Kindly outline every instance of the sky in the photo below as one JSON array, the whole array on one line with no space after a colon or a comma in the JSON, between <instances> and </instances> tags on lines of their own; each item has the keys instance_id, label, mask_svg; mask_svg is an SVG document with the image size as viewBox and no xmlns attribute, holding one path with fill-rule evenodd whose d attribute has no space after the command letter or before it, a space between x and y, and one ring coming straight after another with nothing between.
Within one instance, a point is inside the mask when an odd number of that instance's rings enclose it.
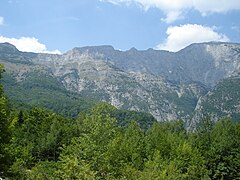
<instances>
[{"instance_id":1,"label":"sky","mask_svg":"<svg viewBox=\"0 0 240 180\"><path fill-rule=\"evenodd\" d=\"M63 53L75 47L106 45L112 45L115 49L124 50L124 51L134 47L140 50L144 50L150 48L166 50L175 52L193 43L197 43L213 41L218 41L240 43L240 0L0 0L0 42L8 42L16 46L19 50L29 52L56 53Z\"/></svg>"}]
</instances>

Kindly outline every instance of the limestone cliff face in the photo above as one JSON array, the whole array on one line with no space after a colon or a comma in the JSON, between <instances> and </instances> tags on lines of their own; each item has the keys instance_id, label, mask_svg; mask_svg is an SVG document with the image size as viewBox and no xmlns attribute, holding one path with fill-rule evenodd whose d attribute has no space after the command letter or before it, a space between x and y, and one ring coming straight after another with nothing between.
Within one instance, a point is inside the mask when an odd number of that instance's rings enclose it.
<instances>
[{"instance_id":1,"label":"limestone cliff face","mask_svg":"<svg viewBox=\"0 0 240 180\"><path fill-rule=\"evenodd\" d=\"M163 77L164 79L178 83L184 83L194 81L199 82L213 88L220 80L228 77L239 72L240 70L240 63L239 59L240 55L240 44L211 42L209 43L193 44L175 53L166 51L162 51L150 49L142 51L139 51L134 48L127 51L119 51L110 46L85 47L81 48L75 48L64 55L67 59L76 59L83 54L88 54L94 59L101 59L107 62L110 62L120 69L127 72L133 72L148 73Z\"/></svg>"},{"instance_id":2,"label":"limestone cliff face","mask_svg":"<svg viewBox=\"0 0 240 180\"><path fill-rule=\"evenodd\" d=\"M207 116L211 117L215 121L222 117L228 117L232 118L235 122L240 120L240 77L239 75L237 76L233 76L222 80L211 90L205 95L200 98L197 104L192 118L189 122L189 127L193 128L197 126L199 122L202 118Z\"/></svg>"},{"instance_id":3,"label":"limestone cliff face","mask_svg":"<svg viewBox=\"0 0 240 180\"><path fill-rule=\"evenodd\" d=\"M209 99L209 95L204 96L220 82L224 79L238 75L240 71L240 45L228 43L211 43L193 44L180 51L175 53L150 49L143 51L139 51L134 48L127 51L119 51L110 46L103 46L75 48L61 55L26 53L18 51L14 46L5 43L0 45L0 63L5 64L7 71L20 81L24 81L24 76L31 72L40 73L45 73L54 77L69 91L76 92L82 95L91 96L95 97L98 101L106 101L119 108L150 112L155 117L159 120L174 120L180 118L187 120L191 118L195 109L194 122L198 121L201 115L201 102L205 99ZM239 103L234 105L238 107Z\"/></svg>"}]
</instances>

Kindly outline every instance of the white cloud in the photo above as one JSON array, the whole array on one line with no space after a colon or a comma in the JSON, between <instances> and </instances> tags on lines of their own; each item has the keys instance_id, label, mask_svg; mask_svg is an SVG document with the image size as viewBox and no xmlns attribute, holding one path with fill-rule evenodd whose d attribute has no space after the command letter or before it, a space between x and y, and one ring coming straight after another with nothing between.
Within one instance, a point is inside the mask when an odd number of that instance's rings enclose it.
<instances>
[{"instance_id":1,"label":"white cloud","mask_svg":"<svg viewBox=\"0 0 240 180\"><path fill-rule=\"evenodd\" d=\"M210 13L223 13L232 10L240 10L240 5L239 0L99 0L102 1L109 2L115 4L126 4L128 5L132 3L138 4L140 5L146 10L150 8L157 8L164 12L166 16L163 20L168 23L174 22L175 20L182 19L183 17L183 12L189 10L194 9L200 12L204 16Z\"/></svg>"},{"instance_id":2,"label":"white cloud","mask_svg":"<svg viewBox=\"0 0 240 180\"><path fill-rule=\"evenodd\" d=\"M58 50L55 50L51 51L47 50L47 46L39 42L39 40L33 37L22 37L18 39L16 38L11 38L0 36L0 43L2 43L7 42L14 45L18 50L26 52L44 53L55 54L60 54L62 53Z\"/></svg>"},{"instance_id":3,"label":"white cloud","mask_svg":"<svg viewBox=\"0 0 240 180\"><path fill-rule=\"evenodd\" d=\"M0 16L0 25L3 25L4 23L4 18Z\"/></svg>"},{"instance_id":4,"label":"white cloud","mask_svg":"<svg viewBox=\"0 0 240 180\"><path fill-rule=\"evenodd\" d=\"M193 4L194 9L195 9L202 13L203 14L215 12L219 13L223 13L232 10L240 10L240 5L239 0L195 0Z\"/></svg>"},{"instance_id":5,"label":"white cloud","mask_svg":"<svg viewBox=\"0 0 240 180\"><path fill-rule=\"evenodd\" d=\"M221 41L226 42L230 41L228 37L215 31L215 27L210 27L194 24L187 24L185 25L170 27L167 29L166 33L168 36L166 40L162 43L157 46L156 49L167 50L176 52L177 51L193 43L197 43L213 41Z\"/></svg>"},{"instance_id":6,"label":"white cloud","mask_svg":"<svg viewBox=\"0 0 240 180\"><path fill-rule=\"evenodd\" d=\"M164 22L169 23L167 24L174 22L176 20L180 19L184 19L184 17L181 12L175 11L170 12L168 13L166 18L164 18L160 19Z\"/></svg>"}]
</instances>

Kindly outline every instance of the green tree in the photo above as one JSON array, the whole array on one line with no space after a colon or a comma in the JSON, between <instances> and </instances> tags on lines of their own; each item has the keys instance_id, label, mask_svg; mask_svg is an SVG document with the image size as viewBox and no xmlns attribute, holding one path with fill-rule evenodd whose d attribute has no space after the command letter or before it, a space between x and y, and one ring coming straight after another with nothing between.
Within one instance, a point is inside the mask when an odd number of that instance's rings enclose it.
<instances>
[{"instance_id":1,"label":"green tree","mask_svg":"<svg viewBox=\"0 0 240 180\"><path fill-rule=\"evenodd\" d=\"M110 143L108 147L107 156L106 156L110 171L111 171L114 178L118 178L135 179L137 178L140 172L140 171L144 169L144 161L146 157L145 150L145 146L144 135L143 131L140 127L136 121L132 121L127 128L120 131Z\"/></svg>"},{"instance_id":2,"label":"green tree","mask_svg":"<svg viewBox=\"0 0 240 180\"><path fill-rule=\"evenodd\" d=\"M26 175L26 179L33 180L41 180L45 179L50 180L55 180L62 179L58 177L57 171L58 167L58 163L57 163L53 161L40 161L29 171L27 171Z\"/></svg>"},{"instance_id":3,"label":"green tree","mask_svg":"<svg viewBox=\"0 0 240 180\"><path fill-rule=\"evenodd\" d=\"M148 175L150 179L160 178L159 179L202 179L207 172L204 159L198 151L198 149L191 146L191 145L188 141L188 137L181 121L175 121L177 122L163 123L155 123L149 130L146 137L147 147L146 145L147 150L148 160L145 164L146 167L143 172L141 176L142 179L146 178Z\"/></svg>"},{"instance_id":4,"label":"green tree","mask_svg":"<svg viewBox=\"0 0 240 180\"><path fill-rule=\"evenodd\" d=\"M183 141L185 137L185 130L180 130L182 125L181 123L167 122L163 122L159 123L154 123L153 125L147 132L145 140L147 144L146 148L148 156L148 159L152 159L154 155L156 150L159 151L159 152L164 159L170 159L171 153L175 149L176 149L179 143L183 142Z\"/></svg>"},{"instance_id":5,"label":"green tree","mask_svg":"<svg viewBox=\"0 0 240 180\"><path fill-rule=\"evenodd\" d=\"M226 118L222 119L218 121L214 124L209 117L203 120L203 121L197 132L193 133L191 139L191 144L198 149L201 154L204 158L206 163L206 166L209 172L210 179L238 179L240 176L239 170L240 168L240 136L237 125L233 123L230 119Z\"/></svg>"},{"instance_id":6,"label":"green tree","mask_svg":"<svg viewBox=\"0 0 240 180\"><path fill-rule=\"evenodd\" d=\"M95 106L89 115L83 116L80 122L81 127L80 130L81 131L79 137L74 138L69 146L64 147L60 157L60 173L62 177L74 178L79 179L86 179L85 174L90 179L100 177L105 178L110 175L108 164L106 161L106 154L108 145L115 136L117 130L116 123L116 119L109 117L113 107L105 103Z\"/></svg>"},{"instance_id":7,"label":"green tree","mask_svg":"<svg viewBox=\"0 0 240 180\"><path fill-rule=\"evenodd\" d=\"M9 162L8 159L10 159L6 156L8 156L6 149L6 147L8 143L10 138L9 125L9 119L8 121L9 113L9 108L8 101L5 96L4 93L2 85L0 85L0 173L6 174L6 169ZM4 68L3 65L0 64L0 80L2 77L2 73L4 72Z\"/></svg>"},{"instance_id":8,"label":"green tree","mask_svg":"<svg viewBox=\"0 0 240 180\"><path fill-rule=\"evenodd\" d=\"M131 165L136 168L140 170L142 170L144 167L145 149L145 145L144 136L143 132L140 127L136 121L132 121L129 125L125 132L123 140L122 147L127 158L130 164Z\"/></svg>"},{"instance_id":9,"label":"green tree","mask_svg":"<svg viewBox=\"0 0 240 180\"><path fill-rule=\"evenodd\" d=\"M20 113L16 114L16 117L11 126L13 136L10 145L9 150L14 160L13 164L11 167L11 172L19 177L26 177L28 171L33 167L40 161L57 161L60 153L60 148L63 143L67 143L71 137L68 132L69 132L68 128L69 124L68 120L54 113L48 111L44 109L38 109L34 108L29 112L22 113L25 115L23 117ZM19 118L23 118L23 121L19 122Z\"/></svg>"},{"instance_id":10,"label":"green tree","mask_svg":"<svg viewBox=\"0 0 240 180\"><path fill-rule=\"evenodd\" d=\"M210 171L211 175L210 173L212 179L239 179L240 177L240 138L238 130L236 124L235 124L229 119L225 118L217 122L212 131L211 137L212 145L210 151L209 149L208 164Z\"/></svg>"}]
</instances>

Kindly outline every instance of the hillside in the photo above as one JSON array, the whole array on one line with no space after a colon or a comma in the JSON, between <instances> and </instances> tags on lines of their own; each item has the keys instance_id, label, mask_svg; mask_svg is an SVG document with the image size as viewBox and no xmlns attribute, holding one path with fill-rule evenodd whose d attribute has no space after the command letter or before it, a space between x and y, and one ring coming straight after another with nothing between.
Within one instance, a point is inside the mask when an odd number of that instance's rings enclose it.
<instances>
[{"instance_id":1,"label":"hillside","mask_svg":"<svg viewBox=\"0 0 240 180\"><path fill-rule=\"evenodd\" d=\"M206 95L200 98L196 107L194 115L191 122L189 126L192 127L197 127L199 124L199 119L202 119L207 116L211 117L212 119L216 121L221 117L228 117L234 120L235 121L239 121L240 117L240 76L237 76L233 77L227 78L221 81L215 86L213 90L209 91Z\"/></svg>"},{"instance_id":2,"label":"hillside","mask_svg":"<svg viewBox=\"0 0 240 180\"><path fill-rule=\"evenodd\" d=\"M177 119L182 119L187 121L195 114L201 113L196 106L200 99L213 90L220 83L224 83L224 79L237 75L240 71L240 45L231 43L212 43L193 44L180 51L175 53L150 49L143 51L139 51L134 48L127 51L119 51L110 46L102 46L75 48L62 55L41 54L20 52L13 46L7 43L0 44L0 63L5 64L6 74L4 80L7 95L16 103L34 106L38 104L51 109L56 110L62 105L61 109L71 109L70 115L74 115L90 106L91 102L98 101L108 102L118 108L150 113L159 121L169 121ZM231 89L227 89L225 94L230 93L235 96ZM231 113L219 113L219 116L226 115L231 115ZM200 116L194 116L194 121L198 121ZM239 100L234 105L239 105ZM232 118L237 119L237 113L234 117ZM211 102L215 103L215 99ZM224 100L220 98L219 101Z\"/></svg>"}]
</instances>

